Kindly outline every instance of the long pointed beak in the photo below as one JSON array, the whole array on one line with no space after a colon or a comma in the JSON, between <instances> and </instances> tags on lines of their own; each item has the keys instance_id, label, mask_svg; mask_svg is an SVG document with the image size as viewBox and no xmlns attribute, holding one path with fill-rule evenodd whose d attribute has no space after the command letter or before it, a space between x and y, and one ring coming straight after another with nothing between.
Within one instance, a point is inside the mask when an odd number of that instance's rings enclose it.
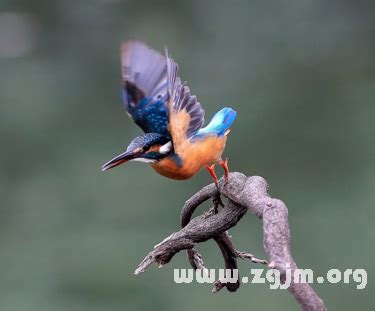
<instances>
[{"instance_id":1,"label":"long pointed beak","mask_svg":"<svg viewBox=\"0 0 375 311\"><path fill-rule=\"evenodd\" d=\"M121 164L129 161L134 158L135 153L132 151L127 151L117 156L103 165L102 167L102 171L105 171Z\"/></svg>"}]
</instances>

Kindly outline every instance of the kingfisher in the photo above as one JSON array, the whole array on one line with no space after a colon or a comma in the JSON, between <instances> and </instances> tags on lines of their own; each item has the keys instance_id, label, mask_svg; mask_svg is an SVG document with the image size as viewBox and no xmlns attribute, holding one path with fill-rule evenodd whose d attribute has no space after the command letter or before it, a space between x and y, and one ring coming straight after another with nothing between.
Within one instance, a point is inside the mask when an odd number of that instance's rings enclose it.
<instances>
[{"instance_id":1,"label":"kingfisher","mask_svg":"<svg viewBox=\"0 0 375 311\"><path fill-rule=\"evenodd\" d=\"M186 83L182 81L179 75L177 63L173 60L166 49L164 55L138 40L130 40L122 44L121 49L122 98L127 113L144 132L144 134L133 139L128 146L126 150L102 166L103 171L107 170L126 162L137 161L148 163L156 172L165 177L177 180L185 180L190 178L203 168L207 169L216 185L218 187L218 179L215 172L215 165L218 164L223 168L225 180L228 181L229 172L227 159L223 160L222 156L231 125L236 118L237 112L230 108L226 107L217 112L204 128L204 112L195 95L192 95Z\"/></svg>"}]
</instances>

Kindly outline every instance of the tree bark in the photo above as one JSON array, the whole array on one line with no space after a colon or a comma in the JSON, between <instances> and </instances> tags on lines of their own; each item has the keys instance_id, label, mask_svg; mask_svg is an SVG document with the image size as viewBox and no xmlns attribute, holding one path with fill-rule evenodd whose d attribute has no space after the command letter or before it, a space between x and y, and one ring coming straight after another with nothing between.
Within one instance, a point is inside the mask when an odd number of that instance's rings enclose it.
<instances>
[{"instance_id":1,"label":"tree bark","mask_svg":"<svg viewBox=\"0 0 375 311\"><path fill-rule=\"evenodd\" d=\"M228 184L221 178L218 189L214 184L204 187L186 202L181 212L181 223L182 229L172 234L157 245L152 250L139 265L134 274L138 274L145 271L149 265L155 262L160 266L167 264L178 251L187 250L189 262L194 269L205 269L202 256L193 248L195 244L214 239L221 251L224 259L226 269L237 269L237 258L249 259L257 263L268 264L268 268L279 270L281 282L286 281L287 271L292 275L298 268L292 256L290 249L290 232L288 220L288 210L286 206L281 200L272 198L268 194L268 185L264 178L257 176L247 177L241 173L230 173ZM239 251L235 249L227 232L229 228L234 227L248 210L263 221L263 245L268 258L268 262L257 258L252 254ZM300 305L303 310L326 310L324 303L308 283L295 282L292 277L288 289ZM191 218L196 208L202 203L212 197L214 205L209 211L192 219ZM232 292L236 291L240 285L239 279L236 283L223 283L217 280L212 291L216 292L225 287ZM222 204L220 194L229 200L223 208L218 207Z\"/></svg>"}]
</instances>

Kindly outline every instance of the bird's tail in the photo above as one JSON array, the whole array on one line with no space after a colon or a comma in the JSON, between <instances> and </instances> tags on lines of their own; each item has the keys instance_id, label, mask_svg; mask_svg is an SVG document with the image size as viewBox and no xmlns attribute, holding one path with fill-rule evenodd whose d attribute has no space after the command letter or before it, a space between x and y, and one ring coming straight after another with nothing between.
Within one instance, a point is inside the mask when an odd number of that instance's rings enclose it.
<instances>
[{"instance_id":1,"label":"bird's tail","mask_svg":"<svg viewBox=\"0 0 375 311\"><path fill-rule=\"evenodd\" d=\"M197 136L215 134L219 136L225 135L229 128L236 118L237 112L231 108L225 107L216 113L211 120L207 126L201 129L197 132Z\"/></svg>"}]
</instances>

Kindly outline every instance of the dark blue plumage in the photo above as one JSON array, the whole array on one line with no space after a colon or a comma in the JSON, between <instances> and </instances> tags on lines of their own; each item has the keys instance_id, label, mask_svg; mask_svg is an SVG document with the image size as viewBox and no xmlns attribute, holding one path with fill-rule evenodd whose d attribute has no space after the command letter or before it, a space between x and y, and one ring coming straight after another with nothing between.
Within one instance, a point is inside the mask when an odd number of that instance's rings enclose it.
<instances>
[{"instance_id":1,"label":"dark blue plumage","mask_svg":"<svg viewBox=\"0 0 375 311\"><path fill-rule=\"evenodd\" d=\"M146 133L158 133L167 137L170 137L167 127L168 121L168 112L166 104L162 97L160 100L156 97L146 97L141 99L136 106L129 106L128 112L131 116L136 124ZM125 95L128 94L124 91Z\"/></svg>"},{"instance_id":2,"label":"dark blue plumage","mask_svg":"<svg viewBox=\"0 0 375 311\"><path fill-rule=\"evenodd\" d=\"M129 161L139 161L149 163L154 170L166 177L179 180L187 179L193 176L202 168L206 167L217 185L217 179L214 169L216 163L220 164L224 169L226 180L229 172L227 164L221 157L224 150L229 128L236 117L236 112L230 108L224 108L215 114L207 126L203 128L204 120L204 111L195 95L191 94L189 87L179 77L177 64L166 51L165 56L140 41L130 39L121 46L122 97L125 109L133 120L145 133L133 139L125 151L102 166L103 171Z\"/></svg>"},{"instance_id":3,"label":"dark blue plumage","mask_svg":"<svg viewBox=\"0 0 375 311\"><path fill-rule=\"evenodd\" d=\"M167 94L167 66L165 56L151 49L142 42L133 40L126 43L122 46L122 68L123 86L122 95L124 104L127 111L138 126L140 126L145 133L158 133L167 137L170 137L167 127L168 123Z\"/></svg>"},{"instance_id":4,"label":"dark blue plumage","mask_svg":"<svg viewBox=\"0 0 375 311\"><path fill-rule=\"evenodd\" d=\"M157 133L147 133L145 134L137 137L133 139L130 143L127 148L127 151L136 149L137 148L142 148L144 152L149 150L152 146L157 145L163 145L169 142L169 139L162 135Z\"/></svg>"},{"instance_id":5,"label":"dark blue plumage","mask_svg":"<svg viewBox=\"0 0 375 311\"><path fill-rule=\"evenodd\" d=\"M186 110L189 114L191 118L189 126L186 133L187 137L193 136L202 126L204 122L204 111L194 95L191 95L188 86L182 83L178 74L178 65L167 55L163 55L152 49L142 42L134 40L123 43L121 54L122 60L122 70L123 86L122 95L124 104L127 111L137 125L141 127L143 131L147 133L154 132L170 137L168 129L169 117L169 110L168 101L172 102L172 108L176 111Z\"/></svg>"}]
</instances>

